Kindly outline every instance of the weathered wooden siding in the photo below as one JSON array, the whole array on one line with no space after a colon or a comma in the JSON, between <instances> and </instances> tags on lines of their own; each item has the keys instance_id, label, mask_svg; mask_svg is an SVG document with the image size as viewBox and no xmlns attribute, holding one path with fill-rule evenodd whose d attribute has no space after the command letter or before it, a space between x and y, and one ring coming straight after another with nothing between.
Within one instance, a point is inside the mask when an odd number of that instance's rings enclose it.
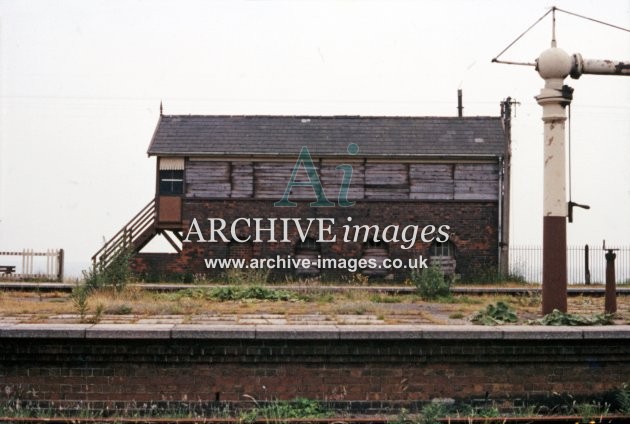
<instances>
[{"instance_id":1,"label":"weathered wooden siding","mask_svg":"<svg viewBox=\"0 0 630 424\"><path fill-rule=\"evenodd\" d=\"M186 166L185 172L186 186L186 193L187 197L222 197L220 198L230 197L231 192L230 171L230 162L222 162L202 160L189 160Z\"/></svg>"},{"instance_id":2,"label":"weathered wooden siding","mask_svg":"<svg viewBox=\"0 0 630 424\"><path fill-rule=\"evenodd\" d=\"M339 199L339 195L344 175L343 169L337 169L337 165L348 164L352 166L352 174L348 192L347 200L351 201L360 200L365 198L365 186L364 182L365 174L365 170L362 160L361 162L322 160L320 178L326 195L331 202L335 202Z\"/></svg>"},{"instance_id":3,"label":"weathered wooden siding","mask_svg":"<svg viewBox=\"0 0 630 424\"><path fill-rule=\"evenodd\" d=\"M236 162L232 162L231 177L230 181L231 183L231 197L236 198L249 198L253 197L254 189L254 175L253 162L244 162L238 161Z\"/></svg>"},{"instance_id":4,"label":"weathered wooden siding","mask_svg":"<svg viewBox=\"0 0 630 424\"><path fill-rule=\"evenodd\" d=\"M255 198L280 200L290 180L295 163L287 162L255 162L253 167L254 169L254 182ZM290 200L314 200L314 193L312 187L303 187L297 186L292 189ZM295 177L295 182L308 182L309 178L304 167L300 167ZM316 163L314 163L319 176L320 170L320 166Z\"/></svg>"},{"instance_id":5,"label":"weathered wooden siding","mask_svg":"<svg viewBox=\"0 0 630 424\"><path fill-rule=\"evenodd\" d=\"M410 198L421 200L437 199L442 200L452 200L454 196L454 179L453 174L454 164L410 164L409 168L410 190Z\"/></svg>"},{"instance_id":6,"label":"weathered wooden siding","mask_svg":"<svg viewBox=\"0 0 630 424\"><path fill-rule=\"evenodd\" d=\"M367 162L365 172L365 195L366 199L409 199L409 179L408 164L385 163L373 163Z\"/></svg>"},{"instance_id":7,"label":"weathered wooden siding","mask_svg":"<svg viewBox=\"0 0 630 424\"><path fill-rule=\"evenodd\" d=\"M498 200L498 164L456 164L454 172L454 199L457 200Z\"/></svg>"},{"instance_id":8,"label":"weathered wooden siding","mask_svg":"<svg viewBox=\"0 0 630 424\"><path fill-rule=\"evenodd\" d=\"M348 200L353 201L366 199L463 200L498 200L499 165L495 163L381 163L369 160L352 162L326 159L314 162L327 198L333 202L337 202L344 174L343 170L336 167L344 163L352 165L353 171L348 193ZM290 178L295 163L276 161L214 161L198 159L187 160L186 173L186 196L192 198L254 198L279 200L283 195ZM312 188L308 187L294 187L290 196L290 200L315 200ZM300 167L295 181L308 181L308 176L304 168Z\"/></svg>"}]
</instances>

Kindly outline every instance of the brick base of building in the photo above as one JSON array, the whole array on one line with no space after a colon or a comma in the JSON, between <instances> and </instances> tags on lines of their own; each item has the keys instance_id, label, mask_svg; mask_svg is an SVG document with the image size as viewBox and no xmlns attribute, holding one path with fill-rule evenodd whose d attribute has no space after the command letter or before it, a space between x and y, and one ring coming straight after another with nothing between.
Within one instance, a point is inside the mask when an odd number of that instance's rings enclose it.
<instances>
[{"instance_id":1,"label":"brick base of building","mask_svg":"<svg viewBox=\"0 0 630 424\"><path fill-rule=\"evenodd\" d=\"M496 272L498 262L497 203L489 201L415 201L363 201L351 207L312 208L305 202L298 203L296 207L274 207L272 201L238 199L234 200L205 200L187 199L183 206L183 220L184 236L188 233L192 220L196 219L205 239L209 237L208 218L223 218L228 226L225 231L228 241L217 238L216 242L199 242L198 235L192 235L179 254L138 254L133 263L134 270L141 274L203 274L211 276L222 276L226 269L206 268L205 259L240 258L244 259L295 256L300 237L296 227L290 226L286 236L289 242L235 242L229 235L229 225L239 218L263 218L268 229L267 218L334 218L335 222L330 238L336 235L336 242L318 242L318 253L321 257L334 259L349 258L359 259L363 257L366 246L362 241L345 242L343 225L378 225L382 231L387 225L398 225L401 229L409 225L415 225L419 227L447 225L456 263L456 272L464 278ZM423 242L418 233L416 243L411 246L403 241L386 243L385 248L390 259L400 258L404 264L420 256L428 257L431 242ZM349 277L352 273L345 269L320 269L320 277L326 279L337 279ZM397 269L380 276L401 281L409 276L411 269ZM271 270L271 279L284 279L287 275L296 275L296 270ZM251 228L239 226L238 237L243 239L254 235ZM274 227L277 240L285 236L279 220ZM307 235L316 239L319 235L316 222ZM263 237L268 237L269 232L263 232Z\"/></svg>"}]
</instances>

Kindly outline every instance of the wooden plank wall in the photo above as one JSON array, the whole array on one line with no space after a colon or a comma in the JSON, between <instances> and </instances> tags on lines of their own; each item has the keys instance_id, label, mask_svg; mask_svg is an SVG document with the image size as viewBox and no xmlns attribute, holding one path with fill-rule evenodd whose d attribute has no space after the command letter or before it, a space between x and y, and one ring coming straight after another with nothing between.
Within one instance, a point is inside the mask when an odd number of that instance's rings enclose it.
<instances>
[{"instance_id":1,"label":"wooden plank wall","mask_svg":"<svg viewBox=\"0 0 630 424\"><path fill-rule=\"evenodd\" d=\"M231 192L231 171L229 162L191 161L186 162L185 172L186 186L186 193L187 197L228 197Z\"/></svg>"},{"instance_id":2,"label":"wooden plank wall","mask_svg":"<svg viewBox=\"0 0 630 424\"><path fill-rule=\"evenodd\" d=\"M337 165L348 164L352 166L352 173L350 183L348 190L348 200L365 199L365 186L364 182L365 174L365 169L362 161L355 161L357 162L347 161L322 160L320 179L324 188L326 195L331 202L338 200L340 188L343 180L344 172L342 169L337 169ZM311 199L313 195L309 188Z\"/></svg>"},{"instance_id":3,"label":"wooden plank wall","mask_svg":"<svg viewBox=\"0 0 630 424\"><path fill-rule=\"evenodd\" d=\"M344 174L337 166L347 163L352 165L353 171L348 194L348 200L375 199L456 200L498 200L498 163L382 163L367 161L338 161L325 159L314 163L326 195L330 201L337 201ZM294 162L267 161L214 161L199 159L189 159L186 164L186 197L191 198L254 198L279 200L283 195L295 164ZM311 187L294 187L290 196L290 200L314 200L314 194ZM296 176L296 181L309 181L306 172L301 166Z\"/></svg>"}]
</instances>

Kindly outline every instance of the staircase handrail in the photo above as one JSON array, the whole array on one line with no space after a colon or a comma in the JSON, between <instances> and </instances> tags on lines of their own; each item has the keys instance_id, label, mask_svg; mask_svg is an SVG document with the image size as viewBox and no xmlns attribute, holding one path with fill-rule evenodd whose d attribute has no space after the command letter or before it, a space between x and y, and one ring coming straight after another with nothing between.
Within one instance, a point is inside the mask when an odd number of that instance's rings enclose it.
<instances>
[{"instance_id":1,"label":"staircase handrail","mask_svg":"<svg viewBox=\"0 0 630 424\"><path fill-rule=\"evenodd\" d=\"M106 266L111 257L117 253L123 248L132 244L146 229L155 224L156 212L156 202L153 198L149 203L99 249L91 258L94 264L99 262Z\"/></svg>"}]
</instances>

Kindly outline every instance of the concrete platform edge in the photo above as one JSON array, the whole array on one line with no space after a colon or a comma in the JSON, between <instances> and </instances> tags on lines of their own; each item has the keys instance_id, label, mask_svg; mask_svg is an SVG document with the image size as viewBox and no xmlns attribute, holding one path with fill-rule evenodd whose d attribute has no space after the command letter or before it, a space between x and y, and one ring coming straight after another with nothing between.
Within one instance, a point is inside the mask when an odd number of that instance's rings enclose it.
<instances>
[{"instance_id":1,"label":"concrete platform edge","mask_svg":"<svg viewBox=\"0 0 630 424\"><path fill-rule=\"evenodd\" d=\"M12 324L0 326L0 338L58 338L81 339L236 339L259 340L323 340L327 339L342 340L368 339L373 340L483 340L626 340L630 339L630 325L597 326L587 327L510 326L492 327L465 325L456 326L442 325L341 325L319 326L295 325L197 325L163 324L152 325L126 324Z\"/></svg>"}]
</instances>

